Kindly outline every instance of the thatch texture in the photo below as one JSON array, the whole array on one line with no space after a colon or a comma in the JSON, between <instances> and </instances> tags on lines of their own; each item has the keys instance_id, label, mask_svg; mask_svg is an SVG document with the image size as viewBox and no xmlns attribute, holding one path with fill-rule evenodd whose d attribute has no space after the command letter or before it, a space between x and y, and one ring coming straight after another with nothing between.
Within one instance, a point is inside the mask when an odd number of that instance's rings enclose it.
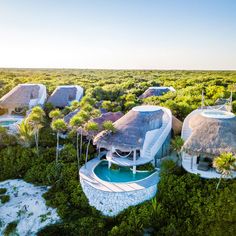
<instances>
[{"instance_id":1,"label":"thatch texture","mask_svg":"<svg viewBox=\"0 0 236 236\"><path fill-rule=\"evenodd\" d=\"M68 124L69 124L71 119L80 111L80 108L78 108L73 111L69 113L64 117L64 121Z\"/></svg>"},{"instance_id":2,"label":"thatch texture","mask_svg":"<svg viewBox=\"0 0 236 236\"><path fill-rule=\"evenodd\" d=\"M89 121L94 122L98 124L100 130L104 129L103 128L102 126L105 121L112 121L113 123L119 119L123 116L123 113L121 112L106 112L108 113L103 113L100 117L94 118Z\"/></svg>"},{"instance_id":3,"label":"thatch texture","mask_svg":"<svg viewBox=\"0 0 236 236\"><path fill-rule=\"evenodd\" d=\"M171 87L151 87L147 89L139 98L141 98L141 99L153 96L161 96L170 91L174 91L175 90Z\"/></svg>"},{"instance_id":4,"label":"thatch texture","mask_svg":"<svg viewBox=\"0 0 236 236\"><path fill-rule=\"evenodd\" d=\"M236 155L236 117L227 119L221 119L211 118L205 117L200 114L197 114L190 118L189 125L192 129L192 133L183 146L183 150L192 155L195 154L197 155L202 154L207 155L212 157L217 156L224 152L231 152Z\"/></svg>"},{"instance_id":5,"label":"thatch texture","mask_svg":"<svg viewBox=\"0 0 236 236\"><path fill-rule=\"evenodd\" d=\"M114 123L115 129L116 127L116 132L112 134L113 133L108 133L104 131L99 133L94 140L94 144L104 148L110 149L113 147L125 151L129 151L133 149L141 149L143 145L146 133L147 132L161 127L162 123L162 117L164 113L161 109L153 111L142 112L138 111L132 109L126 114Z\"/></svg>"},{"instance_id":6,"label":"thatch texture","mask_svg":"<svg viewBox=\"0 0 236 236\"><path fill-rule=\"evenodd\" d=\"M181 134L183 124L182 121L181 121L174 116L172 114L172 128L175 135L177 135Z\"/></svg>"},{"instance_id":7,"label":"thatch texture","mask_svg":"<svg viewBox=\"0 0 236 236\"><path fill-rule=\"evenodd\" d=\"M68 105L69 105L70 102L76 99L77 87L75 86L60 86L56 88L49 98L47 102L52 104L55 107L63 108L64 107Z\"/></svg>"},{"instance_id":8,"label":"thatch texture","mask_svg":"<svg viewBox=\"0 0 236 236\"><path fill-rule=\"evenodd\" d=\"M36 99L40 96L39 95L40 86L36 84L19 84L9 92L0 99L0 106L1 108L12 109L19 108L28 107L31 99Z\"/></svg>"}]
</instances>

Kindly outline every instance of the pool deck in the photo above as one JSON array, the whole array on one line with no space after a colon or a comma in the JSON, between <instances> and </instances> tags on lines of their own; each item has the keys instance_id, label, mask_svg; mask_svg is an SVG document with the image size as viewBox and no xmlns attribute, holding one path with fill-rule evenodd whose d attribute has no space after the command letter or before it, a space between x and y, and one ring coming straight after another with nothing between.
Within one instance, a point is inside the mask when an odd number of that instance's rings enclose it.
<instances>
[{"instance_id":1,"label":"pool deck","mask_svg":"<svg viewBox=\"0 0 236 236\"><path fill-rule=\"evenodd\" d=\"M150 176L142 180L140 180L135 182L123 183L112 183L99 179L93 172L93 171L96 166L101 160L97 157L87 162L86 167L86 169L83 165L80 170L80 178L88 184L96 189L108 192L126 192L140 190L151 187L152 186L157 184L159 180L159 177L158 172L156 172Z\"/></svg>"}]
</instances>

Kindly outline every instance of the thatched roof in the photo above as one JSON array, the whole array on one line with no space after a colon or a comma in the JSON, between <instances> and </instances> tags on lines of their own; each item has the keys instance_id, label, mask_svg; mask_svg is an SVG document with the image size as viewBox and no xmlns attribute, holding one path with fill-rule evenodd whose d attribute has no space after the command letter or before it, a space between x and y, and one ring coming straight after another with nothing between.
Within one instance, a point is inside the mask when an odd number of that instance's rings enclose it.
<instances>
[{"instance_id":1,"label":"thatched roof","mask_svg":"<svg viewBox=\"0 0 236 236\"><path fill-rule=\"evenodd\" d=\"M101 132L96 136L94 140L94 144L104 148L110 149L113 147L125 151L129 151L133 149L141 149L143 145L146 133L147 132L161 127L162 123L162 117L164 113L159 107L153 106L139 106L141 107L136 107L131 110L126 114L114 123L115 128L117 132L109 134L105 131Z\"/></svg>"},{"instance_id":2,"label":"thatched roof","mask_svg":"<svg viewBox=\"0 0 236 236\"><path fill-rule=\"evenodd\" d=\"M70 102L76 99L77 89L78 91L78 86L58 86L54 91L49 98L47 102L52 104L55 107L63 108L64 107L68 105L69 105Z\"/></svg>"},{"instance_id":3,"label":"thatched roof","mask_svg":"<svg viewBox=\"0 0 236 236\"><path fill-rule=\"evenodd\" d=\"M172 114L172 128L175 135L181 134L183 124L182 121L181 121L174 116Z\"/></svg>"},{"instance_id":4,"label":"thatched roof","mask_svg":"<svg viewBox=\"0 0 236 236\"><path fill-rule=\"evenodd\" d=\"M0 99L0 107L4 108L8 108L25 107L29 106L29 103L31 99L37 99L39 96L40 85L34 84L19 84L9 92Z\"/></svg>"},{"instance_id":5,"label":"thatched roof","mask_svg":"<svg viewBox=\"0 0 236 236\"><path fill-rule=\"evenodd\" d=\"M219 155L224 152L231 152L236 155L236 117L225 119L219 119L206 117L200 114L196 114L190 118L189 125L192 129L192 133L183 146L183 150L191 154L197 154L195 155L203 154L214 157Z\"/></svg>"},{"instance_id":6,"label":"thatched roof","mask_svg":"<svg viewBox=\"0 0 236 236\"><path fill-rule=\"evenodd\" d=\"M112 121L113 123L119 119L123 116L123 113L121 112L106 112L108 113L104 113L100 116L96 118L91 119L90 121L93 122L97 123L99 125L99 129L102 130L102 126L105 121Z\"/></svg>"},{"instance_id":7,"label":"thatched roof","mask_svg":"<svg viewBox=\"0 0 236 236\"><path fill-rule=\"evenodd\" d=\"M65 116L64 117L64 121L68 124L69 124L71 119L80 111L80 108L77 108L77 109L69 113Z\"/></svg>"},{"instance_id":8,"label":"thatched roof","mask_svg":"<svg viewBox=\"0 0 236 236\"><path fill-rule=\"evenodd\" d=\"M175 91L173 87L151 87L147 89L139 98L144 99L142 98L146 98L152 96L161 96L170 91Z\"/></svg>"}]
</instances>

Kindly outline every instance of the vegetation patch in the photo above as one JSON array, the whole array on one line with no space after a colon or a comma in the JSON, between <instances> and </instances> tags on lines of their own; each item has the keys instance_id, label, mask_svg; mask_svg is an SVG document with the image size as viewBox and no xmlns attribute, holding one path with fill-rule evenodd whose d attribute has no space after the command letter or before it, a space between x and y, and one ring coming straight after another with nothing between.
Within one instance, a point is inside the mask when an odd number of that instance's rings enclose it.
<instances>
[{"instance_id":1,"label":"vegetation patch","mask_svg":"<svg viewBox=\"0 0 236 236\"><path fill-rule=\"evenodd\" d=\"M3 204L10 201L10 196L8 195L3 195L1 196L0 197L1 203Z\"/></svg>"},{"instance_id":2,"label":"vegetation patch","mask_svg":"<svg viewBox=\"0 0 236 236\"><path fill-rule=\"evenodd\" d=\"M16 230L18 222L16 221L12 221L14 222L9 223L6 227L4 231L4 236L17 235L16 232Z\"/></svg>"}]
</instances>

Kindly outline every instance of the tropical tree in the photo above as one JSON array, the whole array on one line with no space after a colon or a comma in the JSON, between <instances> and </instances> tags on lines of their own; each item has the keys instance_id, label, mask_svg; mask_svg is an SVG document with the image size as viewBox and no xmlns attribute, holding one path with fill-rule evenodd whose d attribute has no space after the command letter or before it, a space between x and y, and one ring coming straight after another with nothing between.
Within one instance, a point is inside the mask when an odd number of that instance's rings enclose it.
<instances>
[{"instance_id":1,"label":"tropical tree","mask_svg":"<svg viewBox=\"0 0 236 236\"><path fill-rule=\"evenodd\" d=\"M30 114L27 119L27 122L32 126L35 138L35 142L36 146L37 154L39 153L39 131L43 126L43 122L45 114L45 113L41 107L38 106L33 108L31 113Z\"/></svg>"},{"instance_id":2,"label":"tropical tree","mask_svg":"<svg viewBox=\"0 0 236 236\"><path fill-rule=\"evenodd\" d=\"M94 137L98 131L99 129L99 127L97 123L93 122L90 122L86 123L86 124L84 128L87 133L88 142L86 150L86 154L85 167L86 169L86 166L88 158L88 154L89 148L91 141Z\"/></svg>"},{"instance_id":3,"label":"tropical tree","mask_svg":"<svg viewBox=\"0 0 236 236\"><path fill-rule=\"evenodd\" d=\"M80 149L82 149L82 127L81 127L83 123L84 120L83 120L81 116L77 115L75 115L75 116L71 118L70 122L70 126L75 130L76 134L76 143L77 157L77 161L78 175L79 175L80 164L80 160L79 143L79 132L81 132L81 136Z\"/></svg>"},{"instance_id":4,"label":"tropical tree","mask_svg":"<svg viewBox=\"0 0 236 236\"><path fill-rule=\"evenodd\" d=\"M49 113L49 117L54 120L61 118L61 114L62 115L60 110L59 109L55 109L53 110Z\"/></svg>"},{"instance_id":5,"label":"tropical tree","mask_svg":"<svg viewBox=\"0 0 236 236\"><path fill-rule=\"evenodd\" d=\"M59 141L60 133L62 133L66 131L67 130L67 126L64 120L62 119L57 119L53 120L51 124L51 128L57 133L57 139L56 154L56 164L58 164L59 154Z\"/></svg>"},{"instance_id":6,"label":"tropical tree","mask_svg":"<svg viewBox=\"0 0 236 236\"><path fill-rule=\"evenodd\" d=\"M175 138L171 140L171 145L172 151L173 149L176 153L177 157L177 163L180 159L181 161L181 150L184 143L184 141L180 136L176 136Z\"/></svg>"},{"instance_id":7,"label":"tropical tree","mask_svg":"<svg viewBox=\"0 0 236 236\"><path fill-rule=\"evenodd\" d=\"M17 127L19 138L23 146L28 147L30 147L32 140L34 134L33 131L32 127L30 126L26 120L24 120L19 124L18 123Z\"/></svg>"},{"instance_id":8,"label":"tropical tree","mask_svg":"<svg viewBox=\"0 0 236 236\"><path fill-rule=\"evenodd\" d=\"M213 163L213 167L216 168L217 171L221 173L221 176L217 184L216 189L217 190L218 190L222 177L225 177L232 176L232 172L236 170L236 156L235 156L231 153L222 153L221 155L215 158L214 157Z\"/></svg>"},{"instance_id":9,"label":"tropical tree","mask_svg":"<svg viewBox=\"0 0 236 236\"><path fill-rule=\"evenodd\" d=\"M115 133L116 129L114 126L113 122L111 121L105 121L103 124L103 129L109 132L114 133Z\"/></svg>"},{"instance_id":10,"label":"tropical tree","mask_svg":"<svg viewBox=\"0 0 236 236\"><path fill-rule=\"evenodd\" d=\"M79 108L80 104L81 103L77 100L75 100L71 102L70 106L73 111Z\"/></svg>"}]
</instances>

